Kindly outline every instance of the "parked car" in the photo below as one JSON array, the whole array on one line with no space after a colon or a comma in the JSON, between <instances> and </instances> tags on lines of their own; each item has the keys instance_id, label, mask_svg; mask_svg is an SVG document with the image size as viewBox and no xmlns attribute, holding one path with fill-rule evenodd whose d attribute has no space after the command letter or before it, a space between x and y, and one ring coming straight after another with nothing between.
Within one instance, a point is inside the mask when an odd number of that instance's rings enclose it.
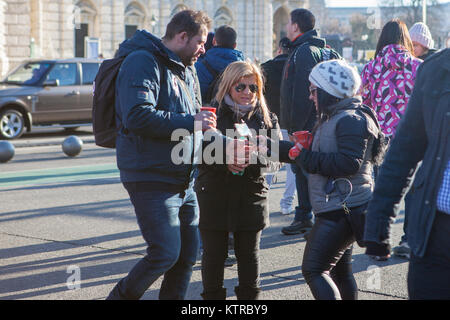
<instances>
[{"instance_id":1,"label":"parked car","mask_svg":"<svg viewBox=\"0 0 450 320\"><path fill-rule=\"evenodd\" d=\"M9 74L0 83L0 139L12 139L19 138L25 131L30 132L34 126L44 126L57 125L73 129L82 124L91 123L92 119L92 104L93 82L97 73L102 60L96 59L74 58L73 59L47 60L31 60L23 63Z\"/></svg>"}]
</instances>

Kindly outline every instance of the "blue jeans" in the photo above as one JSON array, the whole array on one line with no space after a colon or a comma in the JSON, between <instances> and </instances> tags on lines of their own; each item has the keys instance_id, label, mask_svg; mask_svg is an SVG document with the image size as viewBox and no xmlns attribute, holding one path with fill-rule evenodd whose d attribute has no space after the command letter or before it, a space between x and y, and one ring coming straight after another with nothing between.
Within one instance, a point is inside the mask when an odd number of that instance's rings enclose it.
<instances>
[{"instance_id":1,"label":"blue jeans","mask_svg":"<svg viewBox=\"0 0 450 320\"><path fill-rule=\"evenodd\" d=\"M134 207L141 233L148 246L147 255L136 264L127 276L119 281L110 294L108 299L139 299L145 292L160 276L164 275L159 294L159 299L179 300L184 299L190 280L195 262L198 248L198 226L199 212L196 194L192 187L180 193L152 190L145 190L140 183L124 183Z\"/></svg>"},{"instance_id":2,"label":"blue jeans","mask_svg":"<svg viewBox=\"0 0 450 320\"><path fill-rule=\"evenodd\" d=\"M307 177L302 168L298 166L294 163L295 164L291 164L291 169L295 176L295 180L296 184L298 199L298 205L295 209L295 214L294 221L305 221L313 219L312 208L310 203L308 185L308 181Z\"/></svg>"}]
</instances>

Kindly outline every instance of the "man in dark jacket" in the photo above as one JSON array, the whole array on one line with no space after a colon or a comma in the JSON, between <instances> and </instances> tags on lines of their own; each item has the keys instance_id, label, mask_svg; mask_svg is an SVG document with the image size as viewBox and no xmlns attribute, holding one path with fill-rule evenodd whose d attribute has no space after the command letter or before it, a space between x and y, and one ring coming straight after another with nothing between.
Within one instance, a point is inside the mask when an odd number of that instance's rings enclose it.
<instances>
[{"instance_id":1,"label":"man in dark jacket","mask_svg":"<svg viewBox=\"0 0 450 320\"><path fill-rule=\"evenodd\" d=\"M280 118L280 88L283 74L283 70L288 57L290 41L289 38L285 37L279 41L279 45L276 57L262 64L261 68L264 74L266 80L265 85L265 97L270 110L277 115L278 119ZM290 165L286 165L286 179L285 190L282 198L280 201L281 214L288 214L292 212L292 207L296 189L295 182L295 178ZM284 140L290 140L286 129L281 130ZM270 187L273 175L268 175L267 180Z\"/></svg>"},{"instance_id":2,"label":"man in dark jacket","mask_svg":"<svg viewBox=\"0 0 450 320\"><path fill-rule=\"evenodd\" d=\"M264 74L266 82L265 83L265 90L264 95L271 112L274 112L279 119L280 115L280 89L284 67L288 57L290 40L286 36L279 41L279 45L276 57L261 64L261 68Z\"/></svg>"},{"instance_id":3,"label":"man in dark jacket","mask_svg":"<svg viewBox=\"0 0 450 320\"><path fill-rule=\"evenodd\" d=\"M438 50L431 48L435 45L428 27L423 22L418 22L411 27L409 31L410 35L413 45L414 50L414 54L418 59L424 60L433 55ZM405 258L409 259L411 252L410 248L407 241L406 232L408 221L409 202L415 189L411 188L407 195L406 193L405 199L404 228L403 226L404 233L402 237L398 246L394 247L392 251L394 255Z\"/></svg>"},{"instance_id":4,"label":"man in dark jacket","mask_svg":"<svg viewBox=\"0 0 450 320\"><path fill-rule=\"evenodd\" d=\"M193 189L194 166L187 161L181 163L172 153L173 147L181 142L184 146L183 150L188 151L187 158L192 158L194 151L193 135L195 130L207 129L215 126L215 114L208 112L198 112L199 106L195 99L195 71L192 66L200 55L204 52L204 44L211 19L201 11L185 10L175 15L167 26L166 34L162 40L145 31L137 31L133 37L121 44L117 56L126 56L123 62L116 81L116 106L117 118L121 124L117 139L117 162L122 183L128 192L135 211L141 232L148 246L146 256L138 262L126 277L119 281L107 299L139 299L151 284L164 274L159 296L162 299L183 299L190 280L198 246L198 207L196 195ZM176 141L171 138L176 130L184 135L182 142ZM194 122L201 123L200 128L194 128Z\"/></svg>"},{"instance_id":5,"label":"man in dark jacket","mask_svg":"<svg viewBox=\"0 0 450 320\"><path fill-rule=\"evenodd\" d=\"M291 52L289 56L283 72L283 77L281 85L280 108L280 126L291 134L296 131L312 130L316 122L316 112L313 104L309 97L309 82L308 78L311 71L314 66L321 61L336 57L330 55L331 51L325 48L326 43L324 39L318 37L318 32L314 30L315 24L315 17L308 9L295 9L290 14L290 19L287 25L287 35L291 42ZM282 233L289 235L308 232L312 228L313 222L312 223L313 216L309 199L308 186L307 178L301 168L293 163L292 170L296 176L296 182L299 205L295 211L295 217L293 223L289 226L282 229Z\"/></svg>"},{"instance_id":6,"label":"man in dark jacket","mask_svg":"<svg viewBox=\"0 0 450 320\"><path fill-rule=\"evenodd\" d=\"M388 256L390 249L390 225L396 217L402 197L407 190L413 173L418 163L422 160L422 164L417 172L413 183L414 193L411 199L406 233L411 252L408 276L408 291L410 299L450 299L450 225L450 62L450 49L446 49L425 60L418 70L414 89L404 116L378 174L373 198L368 207L365 229L365 239L367 243L367 254L379 257Z\"/></svg>"},{"instance_id":7,"label":"man in dark jacket","mask_svg":"<svg viewBox=\"0 0 450 320\"><path fill-rule=\"evenodd\" d=\"M231 63L237 61L244 61L244 56L242 52L236 49L237 32L231 27L224 24L215 31L213 41L213 47L207 51L205 55L199 59L195 66L200 84L202 99L203 103L209 103L212 97L208 97L208 90L210 85L219 74Z\"/></svg>"}]
</instances>

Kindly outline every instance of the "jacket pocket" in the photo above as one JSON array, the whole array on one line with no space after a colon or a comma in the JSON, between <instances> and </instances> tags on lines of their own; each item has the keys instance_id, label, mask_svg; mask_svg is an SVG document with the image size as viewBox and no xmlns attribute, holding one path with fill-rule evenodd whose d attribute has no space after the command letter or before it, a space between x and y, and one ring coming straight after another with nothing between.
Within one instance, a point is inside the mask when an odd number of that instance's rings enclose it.
<instances>
[{"instance_id":1,"label":"jacket pocket","mask_svg":"<svg viewBox=\"0 0 450 320\"><path fill-rule=\"evenodd\" d=\"M423 187L425 179L425 176L424 171L422 165L418 170L418 171L415 177L414 176L414 181L412 182L411 189L410 191L414 191Z\"/></svg>"}]
</instances>

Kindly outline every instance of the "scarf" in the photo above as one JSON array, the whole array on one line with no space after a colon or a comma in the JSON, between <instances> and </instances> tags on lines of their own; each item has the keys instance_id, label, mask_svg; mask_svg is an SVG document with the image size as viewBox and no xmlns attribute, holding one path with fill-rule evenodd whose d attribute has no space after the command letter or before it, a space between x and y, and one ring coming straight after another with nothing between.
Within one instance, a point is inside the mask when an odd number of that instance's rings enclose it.
<instances>
[{"instance_id":1,"label":"scarf","mask_svg":"<svg viewBox=\"0 0 450 320\"><path fill-rule=\"evenodd\" d=\"M247 114L254 109L255 105L240 105L235 102L234 101L229 95L230 94L226 94L224 98L224 101L226 105L228 105L233 112L238 115L239 118L241 118L245 116Z\"/></svg>"}]
</instances>

